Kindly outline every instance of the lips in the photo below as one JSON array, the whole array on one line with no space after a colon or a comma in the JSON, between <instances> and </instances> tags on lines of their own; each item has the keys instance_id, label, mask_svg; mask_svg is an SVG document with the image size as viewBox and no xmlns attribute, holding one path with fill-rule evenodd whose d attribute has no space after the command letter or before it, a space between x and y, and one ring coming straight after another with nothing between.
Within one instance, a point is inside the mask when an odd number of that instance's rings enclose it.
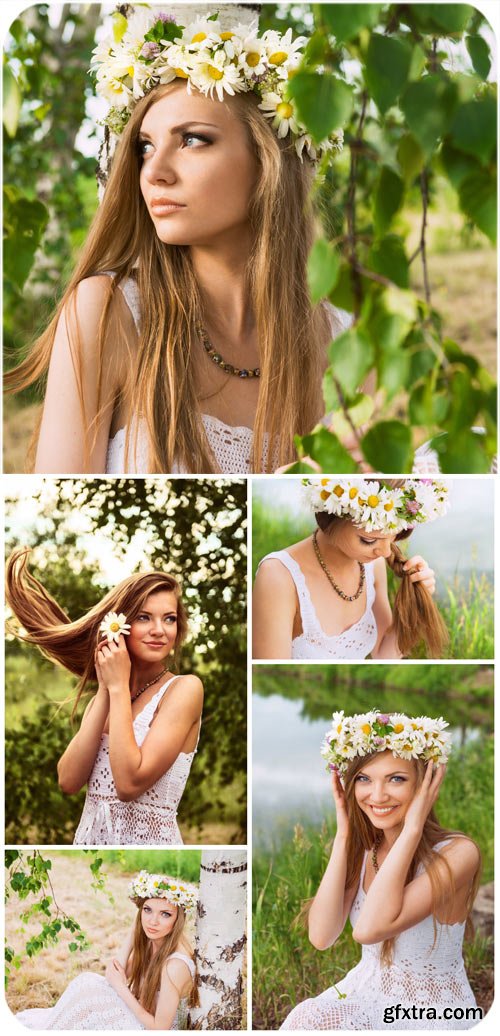
<instances>
[{"instance_id":1,"label":"lips","mask_svg":"<svg viewBox=\"0 0 500 1036\"><path fill-rule=\"evenodd\" d=\"M375 816L380 817L388 815L398 808L398 805L396 805L385 807L381 807L370 805L370 808L375 815Z\"/></svg>"},{"instance_id":2,"label":"lips","mask_svg":"<svg viewBox=\"0 0 500 1036\"><path fill-rule=\"evenodd\" d=\"M156 199L153 199L150 206L154 212L162 213L166 213L180 210L186 206L171 199L167 198L160 198Z\"/></svg>"}]
</instances>

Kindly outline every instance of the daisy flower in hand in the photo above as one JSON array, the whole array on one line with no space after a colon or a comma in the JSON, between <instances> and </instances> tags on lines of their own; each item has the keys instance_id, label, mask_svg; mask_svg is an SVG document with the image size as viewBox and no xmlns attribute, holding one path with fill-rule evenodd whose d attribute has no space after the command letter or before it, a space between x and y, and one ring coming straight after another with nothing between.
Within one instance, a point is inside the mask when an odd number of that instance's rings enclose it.
<instances>
[{"instance_id":1,"label":"daisy flower in hand","mask_svg":"<svg viewBox=\"0 0 500 1036\"><path fill-rule=\"evenodd\" d=\"M99 628L99 632L105 636L110 643L113 639L117 643L119 643L119 638L121 634L126 635L130 634L130 624L127 623L125 614L111 611L106 614Z\"/></svg>"}]
</instances>

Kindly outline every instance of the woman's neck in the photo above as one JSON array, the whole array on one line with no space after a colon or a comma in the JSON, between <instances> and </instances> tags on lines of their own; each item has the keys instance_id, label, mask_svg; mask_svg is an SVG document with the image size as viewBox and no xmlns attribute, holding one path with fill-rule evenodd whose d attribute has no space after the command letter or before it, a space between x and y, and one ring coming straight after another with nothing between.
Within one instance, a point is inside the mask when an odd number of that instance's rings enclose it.
<instances>
[{"instance_id":1,"label":"woman's neck","mask_svg":"<svg viewBox=\"0 0 500 1036\"><path fill-rule=\"evenodd\" d=\"M233 338L239 340L249 337L255 331L255 319L248 292L247 263L248 251L245 246L243 230L243 240L226 241L223 246L209 247L196 246L191 249L192 262L208 321L211 327L229 340Z\"/></svg>"},{"instance_id":2,"label":"woman's neck","mask_svg":"<svg viewBox=\"0 0 500 1036\"><path fill-rule=\"evenodd\" d=\"M168 672L169 661L166 657L164 660L152 663L142 664L133 663L130 678L130 689L132 698L136 695L139 689L149 682L159 677L166 668Z\"/></svg>"},{"instance_id":3,"label":"woman's neck","mask_svg":"<svg viewBox=\"0 0 500 1036\"><path fill-rule=\"evenodd\" d=\"M357 560L346 555L342 550L334 544L329 536L325 534L322 530L318 529L316 535L316 541L321 555L327 566L332 568L337 574L348 573L355 570L359 572L359 564Z\"/></svg>"}]
</instances>

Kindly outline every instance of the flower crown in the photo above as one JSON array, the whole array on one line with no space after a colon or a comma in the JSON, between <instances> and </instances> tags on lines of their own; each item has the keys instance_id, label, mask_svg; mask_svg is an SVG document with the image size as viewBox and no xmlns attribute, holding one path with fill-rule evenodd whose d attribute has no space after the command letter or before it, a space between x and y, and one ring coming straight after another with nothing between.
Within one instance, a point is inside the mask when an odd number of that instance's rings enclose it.
<instances>
[{"instance_id":1,"label":"flower crown","mask_svg":"<svg viewBox=\"0 0 500 1036\"><path fill-rule=\"evenodd\" d=\"M163 898L170 902L183 907L186 912L192 912L196 906L198 895L197 886L160 874L151 874L145 870L141 870L132 880L129 885L129 898L133 899L140 898L148 899Z\"/></svg>"},{"instance_id":2,"label":"flower crown","mask_svg":"<svg viewBox=\"0 0 500 1036\"><path fill-rule=\"evenodd\" d=\"M300 158L304 149L313 162L327 152L342 150L344 133L340 128L316 146L297 114L293 100L287 96L287 80L300 64L305 37L292 38L291 28L284 33L268 30L259 37L256 22L246 25L237 25L224 32L216 14L203 18L189 19L189 9L186 10L188 25L180 26L166 13L153 11L145 5L126 18L123 14L115 14L112 34L100 43L93 52L90 71L95 75L97 93L111 104L104 122L115 134L121 133L138 101L157 85L170 83L177 78L186 80L189 93L193 88L224 101L224 94L254 91L260 98L259 107L281 139L290 133Z\"/></svg>"},{"instance_id":3,"label":"flower crown","mask_svg":"<svg viewBox=\"0 0 500 1036\"><path fill-rule=\"evenodd\" d=\"M320 479L303 479L305 497L313 513L322 512L351 519L355 524L374 531L397 533L418 524L431 521L445 514L449 507L448 488L444 483L432 479L405 480L404 487L395 489L385 486L383 482L349 479L324 478Z\"/></svg>"},{"instance_id":4,"label":"flower crown","mask_svg":"<svg viewBox=\"0 0 500 1036\"><path fill-rule=\"evenodd\" d=\"M383 714L376 710L347 717L342 710L333 713L331 730L327 732L321 748L321 754L328 764L329 769L344 772L355 757L390 750L394 756L406 759L432 760L437 764L446 762L451 750L451 734L444 729L449 725L442 717L435 719L423 716L414 718L398 713Z\"/></svg>"}]
</instances>

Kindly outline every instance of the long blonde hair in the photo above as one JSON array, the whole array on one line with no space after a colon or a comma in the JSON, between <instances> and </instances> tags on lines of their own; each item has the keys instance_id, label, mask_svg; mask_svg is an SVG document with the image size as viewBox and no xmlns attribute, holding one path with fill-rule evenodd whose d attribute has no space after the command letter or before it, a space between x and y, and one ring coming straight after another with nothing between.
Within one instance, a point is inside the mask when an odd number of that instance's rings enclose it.
<instances>
[{"instance_id":1,"label":"long blonde hair","mask_svg":"<svg viewBox=\"0 0 500 1036\"><path fill-rule=\"evenodd\" d=\"M434 851L433 847L439 842L456 837L463 837L461 832L441 827L433 808L426 819L420 840L409 868L405 884L409 884L415 877L419 866L423 867L430 880L432 892L432 912L434 927L434 945L437 937L436 915L445 902L451 911L454 898L454 885L452 871L444 855ZM377 758L378 752L357 758L350 763L343 778L349 825L349 830L346 849L347 858L346 889L357 887L360 877L364 853L372 850L378 831L358 804L355 794L356 777L370 759ZM467 905L466 937L472 935L471 911L480 881L480 864L469 889ZM383 942L381 952L381 960L388 965L392 962L394 937ZM417 786L421 785L425 772L425 760L411 760L417 771Z\"/></svg>"},{"instance_id":2,"label":"long blonde hair","mask_svg":"<svg viewBox=\"0 0 500 1036\"><path fill-rule=\"evenodd\" d=\"M146 898L137 898L135 901L138 908L134 929L132 950L129 959L130 973L128 984L133 994L145 1010L150 1013L154 1013L156 997L160 988L162 972L167 958L178 949L185 925L185 912L182 906L177 906L177 916L172 930L165 938L158 952L153 956L151 942L147 937L142 925L141 914ZM188 1007L199 1006L199 999L197 983L197 975L193 978L188 998Z\"/></svg>"},{"instance_id":3,"label":"long blonde hair","mask_svg":"<svg viewBox=\"0 0 500 1036\"><path fill-rule=\"evenodd\" d=\"M94 653L97 645L99 626L108 611L123 612L130 623L140 613L148 596L161 591L173 592L177 601L177 633L175 652L176 658L188 631L187 618L181 598L180 586L177 579L167 573L154 571L134 574L124 580L111 590L81 618L72 621L40 582L28 569L30 550L25 548L13 552L6 563L6 599L21 627L12 624L9 628L18 638L37 646L44 655L80 678L73 710L74 716L81 696L89 683L96 680Z\"/></svg>"},{"instance_id":4,"label":"long blonde hair","mask_svg":"<svg viewBox=\"0 0 500 1036\"><path fill-rule=\"evenodd\" d=\"M5 384L15 392L43 376L48 369L57 325L67 303L75 307L75 288L86 277L113 271L98 333L98 415L88 429L83 398L81 342L70 342L85 429L85 466L103 409L102 395L106 340L110 324L113 298L122 280L135 275L141 304L141 326L137 348L133 350L119 321L115 332L127 358L123 365L128 372L122 394L126 412L145 418L150 444L149 468L153 472L172 472L174 459L193 473L215 472L217 468L203 426L193 371L201 354L195 326L202 320L203 307L188 247L161 243L140 192L138 137L144 114L173 87L159 85L137 104L118 146L104 198L92 224L84 250L53 319L24 362L6 375ZM312 307L307 289L306 262L314 234L314 222L309 197L313 169L308 159L299 160L292 142L279 140L258 107L254 94L241 94L230 100L236 116L245 124L260 173L248 211L254 241L247 265L248 292L255 312L261 371L252 453L252 470L271 470L294 459L294 434L306 434L322 416L321 384L328 340L332 337L332 317L323 305ZM133 447L131 427L127 427L126 458ZM270 436L268 456L264 464L264 433Z\"/></svg>"}]
</instances>

